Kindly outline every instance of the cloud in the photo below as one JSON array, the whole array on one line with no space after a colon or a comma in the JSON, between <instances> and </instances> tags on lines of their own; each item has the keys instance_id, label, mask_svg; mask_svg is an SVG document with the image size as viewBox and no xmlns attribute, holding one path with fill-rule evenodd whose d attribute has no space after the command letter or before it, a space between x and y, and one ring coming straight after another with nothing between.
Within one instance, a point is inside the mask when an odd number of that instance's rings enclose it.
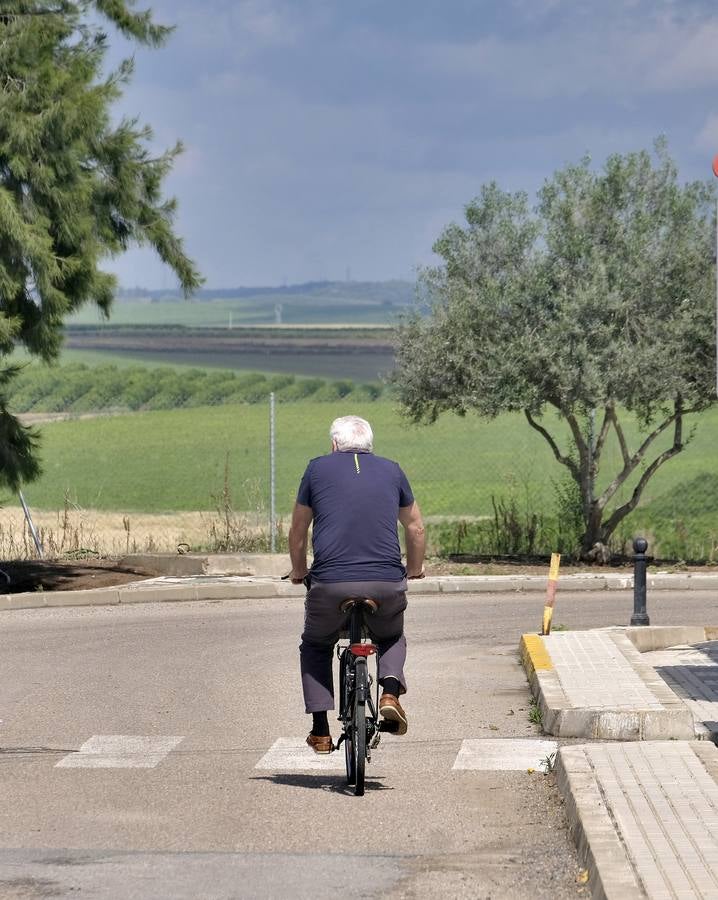
<instances>
[{"instance_id":1,"label":"cloud","mask_svg":"<svg viewBox=\"0 0 718 900\"><path fill-rule=\"evenodd\" d=\"M423 49L422 54L438 74L457 79L476 80L504 96L527 97L537 100L578 97L584 95L611 96L622 95L639 97L653 93L676 92L716 84L718 80L718 17L691 15L680 17L678 11L657 5L660 14L647 14L637 8L625 7L621 16L597 16L590 22L577 22L570 17L539 33L491 34L472 41L462 40L432 42ZM545 1L544 15L559 8L560 2ZM591 29L589 40L584 29Z\"/></svg>"},{"instance_id":2,"label":"cloud","mask_svg":"<svg viewBox=\"0 0 718 900\"><path fill-rule=\"evenodd\" d=\"M503 4L431 0L363 0L358 4L329 4L322 0L209 0L202 2L154 0L158 19L179 22L177 34L161 52L138 51L138 73L124 100L124 110L154 124L158 147L170 146L179 135L188 147L167 183L167 192L179 196L178 228L213 286L342 276L347 265L357 278L404 276L431 259L431 246L445 224L461 219L463 207L492 178L506 189L534 192L553 171L589 152L598 166L609 153L650 148L656 135L665 132L683 173L690 178L705 175L705 149L718 150L718 53L718 20L712 5L695 0L525 0L508 0ZM116 263L126 282L166 283L147 256L132 255Z\"/></svg>"},{"instance_id":3,"label":"cloud","mask_svg":"<svg viewBox=\"0 0 718 900\"><path fill-rule=\"evenodd\" d=\"M715 86L718 79L718 18L709 21L697 23L678 23L674 21L666 22L663 28L657 31L649 45L652 68L652 87L669 91L682 90L711 85Z\"/></svg>"},{"instance_id":4,"label":"cloud","mask_svg":"<svg viewBox=\"0 0 718 900\"><path fill-rule=\"evenodd\" d=\"M718 153L718 113L710 113L707 117L701 129L696 137L695 144L698 149L714 154Z\"/></svg>"},{"instance_id":5,"label":"cloud","mask_svg":"<svg viewBox=\"0 0 718 900\"><path fill-rule=\"evenodd\" d=\"M177 36L185 45L219 54L228 51L241 54L250 54L269 47L279 47L293 45L302 35L301 19L296 15L297 7L280 0L205 0L201 3L162 4L166 12L165 17L177 23Z\"/></svg>"}]
</instances>

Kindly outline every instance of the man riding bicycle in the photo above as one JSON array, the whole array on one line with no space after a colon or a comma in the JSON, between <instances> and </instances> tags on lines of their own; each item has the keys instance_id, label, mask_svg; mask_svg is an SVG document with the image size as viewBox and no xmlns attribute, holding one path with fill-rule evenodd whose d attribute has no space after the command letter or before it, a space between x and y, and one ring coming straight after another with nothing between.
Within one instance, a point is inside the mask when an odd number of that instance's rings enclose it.
<instances>
[{"instance_id":1,"label":"man riding bicycle","mask_svg":"<svg viewBox=\"0 0 718 900\"><path fill-rule=\"evenodd\" d=\"M398 698L407 691L403 669L407 653L403 625L406 602L406 578L422 578L425 543L423 520L406 476L396 462L373 455L373 432L368 422L356 415L335 419L330 428L332 453L311 460L301 481L288 535L293 584L308 583L304 627L300 648L300 666L306 713L311 713L314 721L306 743L317 753L331 753L333 746L326 712L334 708L333 649L348 615L339 608L346 597L371 596L379 606L366 624L379 652L379 682L383 690L379 705L381 717L394 724L398 734L406 734L408 722ZM396 520L405 528L406 569L402 563ZM308 530L312 523L313 564L310 572L307 567Z\"/></svg>"}]
</instances>

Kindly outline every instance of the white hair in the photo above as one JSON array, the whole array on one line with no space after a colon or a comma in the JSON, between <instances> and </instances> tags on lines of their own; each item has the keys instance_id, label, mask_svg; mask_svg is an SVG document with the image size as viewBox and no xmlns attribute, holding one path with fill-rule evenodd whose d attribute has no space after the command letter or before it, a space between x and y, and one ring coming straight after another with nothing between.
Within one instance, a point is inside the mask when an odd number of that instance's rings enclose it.
<instances>
[{"instance_id":1,"label":"white hair","mask_svg":"<svg viewBox=\"0 0 718 900\"><path fill-rule=\"evenodd\" d=\"M356 450L372 452L373 448L373 432L369 423L365 419L352 415L336 418L332 423L330 429L330 437L336 444L337 449L341 451L348 450Z\"/></svg>"}]
</instances>

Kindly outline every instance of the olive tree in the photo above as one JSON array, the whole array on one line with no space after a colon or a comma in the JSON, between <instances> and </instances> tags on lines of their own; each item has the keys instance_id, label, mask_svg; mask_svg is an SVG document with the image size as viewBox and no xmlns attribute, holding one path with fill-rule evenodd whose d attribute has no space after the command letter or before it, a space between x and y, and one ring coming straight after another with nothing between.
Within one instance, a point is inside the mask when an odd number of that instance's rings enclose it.
<instances>
[{"instance_id":1,"label":"olive tree","mask_svg":"<svg viewBox=\"0 0 718 900\"><path fill-rule=\"evenodd\" d=\"M606 544L617 526L637 505L652 475L686 446L685 416L703 410L715 401L714 217L711 186L702 182L682 184L662 140L654 151L611 156L598 172L587 159L556 172L541 188L534 210L523 193L509 194L491 182L465 209L466 224L447 226L433 247L443 263L420 273L418 303L397 329L395 384L403 410L415 422L432 422L445 410L491 418L507 411L519 411L548 444L557 462L565 467L580 494L584 529L580 547L584 556ZM621 467L596 483L609 432L614 431L620 451ZM638 421L641 437L634 447L626 435L626 415ZM569 442L542 416L549 407L557 412ZM618 502L618 491L630 479L630 492L625 502Z\"/></svg>"}]
</instances>

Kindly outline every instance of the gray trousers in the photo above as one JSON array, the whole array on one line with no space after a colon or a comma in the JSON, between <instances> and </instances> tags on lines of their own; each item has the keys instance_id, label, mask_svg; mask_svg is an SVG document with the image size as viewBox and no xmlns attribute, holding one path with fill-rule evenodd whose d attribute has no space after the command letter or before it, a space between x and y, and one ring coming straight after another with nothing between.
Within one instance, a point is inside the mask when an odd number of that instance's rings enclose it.
<instances>
[{"instance_id":1,"label":"gray trousers","mask_svg":"<svg viewBox=\"0 0 718 900\"><path fill-rule=\"evenodd\" d=\"M379 606L376 612L365 617L369 634L378 647L378 670L380 683L387 677L394 677L401 683L401 693L407 692L403 669L406 657L406 642L403 632L404 611L407 605L406 594L406 579L399 582L348 582L330 583L312 582L305 601L305 621L300 647L300 666L306 713L312 713L334 709L333 661L334 647L342 630L346 627L349 614L341 612L340 605L347 597L368 596L376 600Z\"/></svg>"}]
</instances>

